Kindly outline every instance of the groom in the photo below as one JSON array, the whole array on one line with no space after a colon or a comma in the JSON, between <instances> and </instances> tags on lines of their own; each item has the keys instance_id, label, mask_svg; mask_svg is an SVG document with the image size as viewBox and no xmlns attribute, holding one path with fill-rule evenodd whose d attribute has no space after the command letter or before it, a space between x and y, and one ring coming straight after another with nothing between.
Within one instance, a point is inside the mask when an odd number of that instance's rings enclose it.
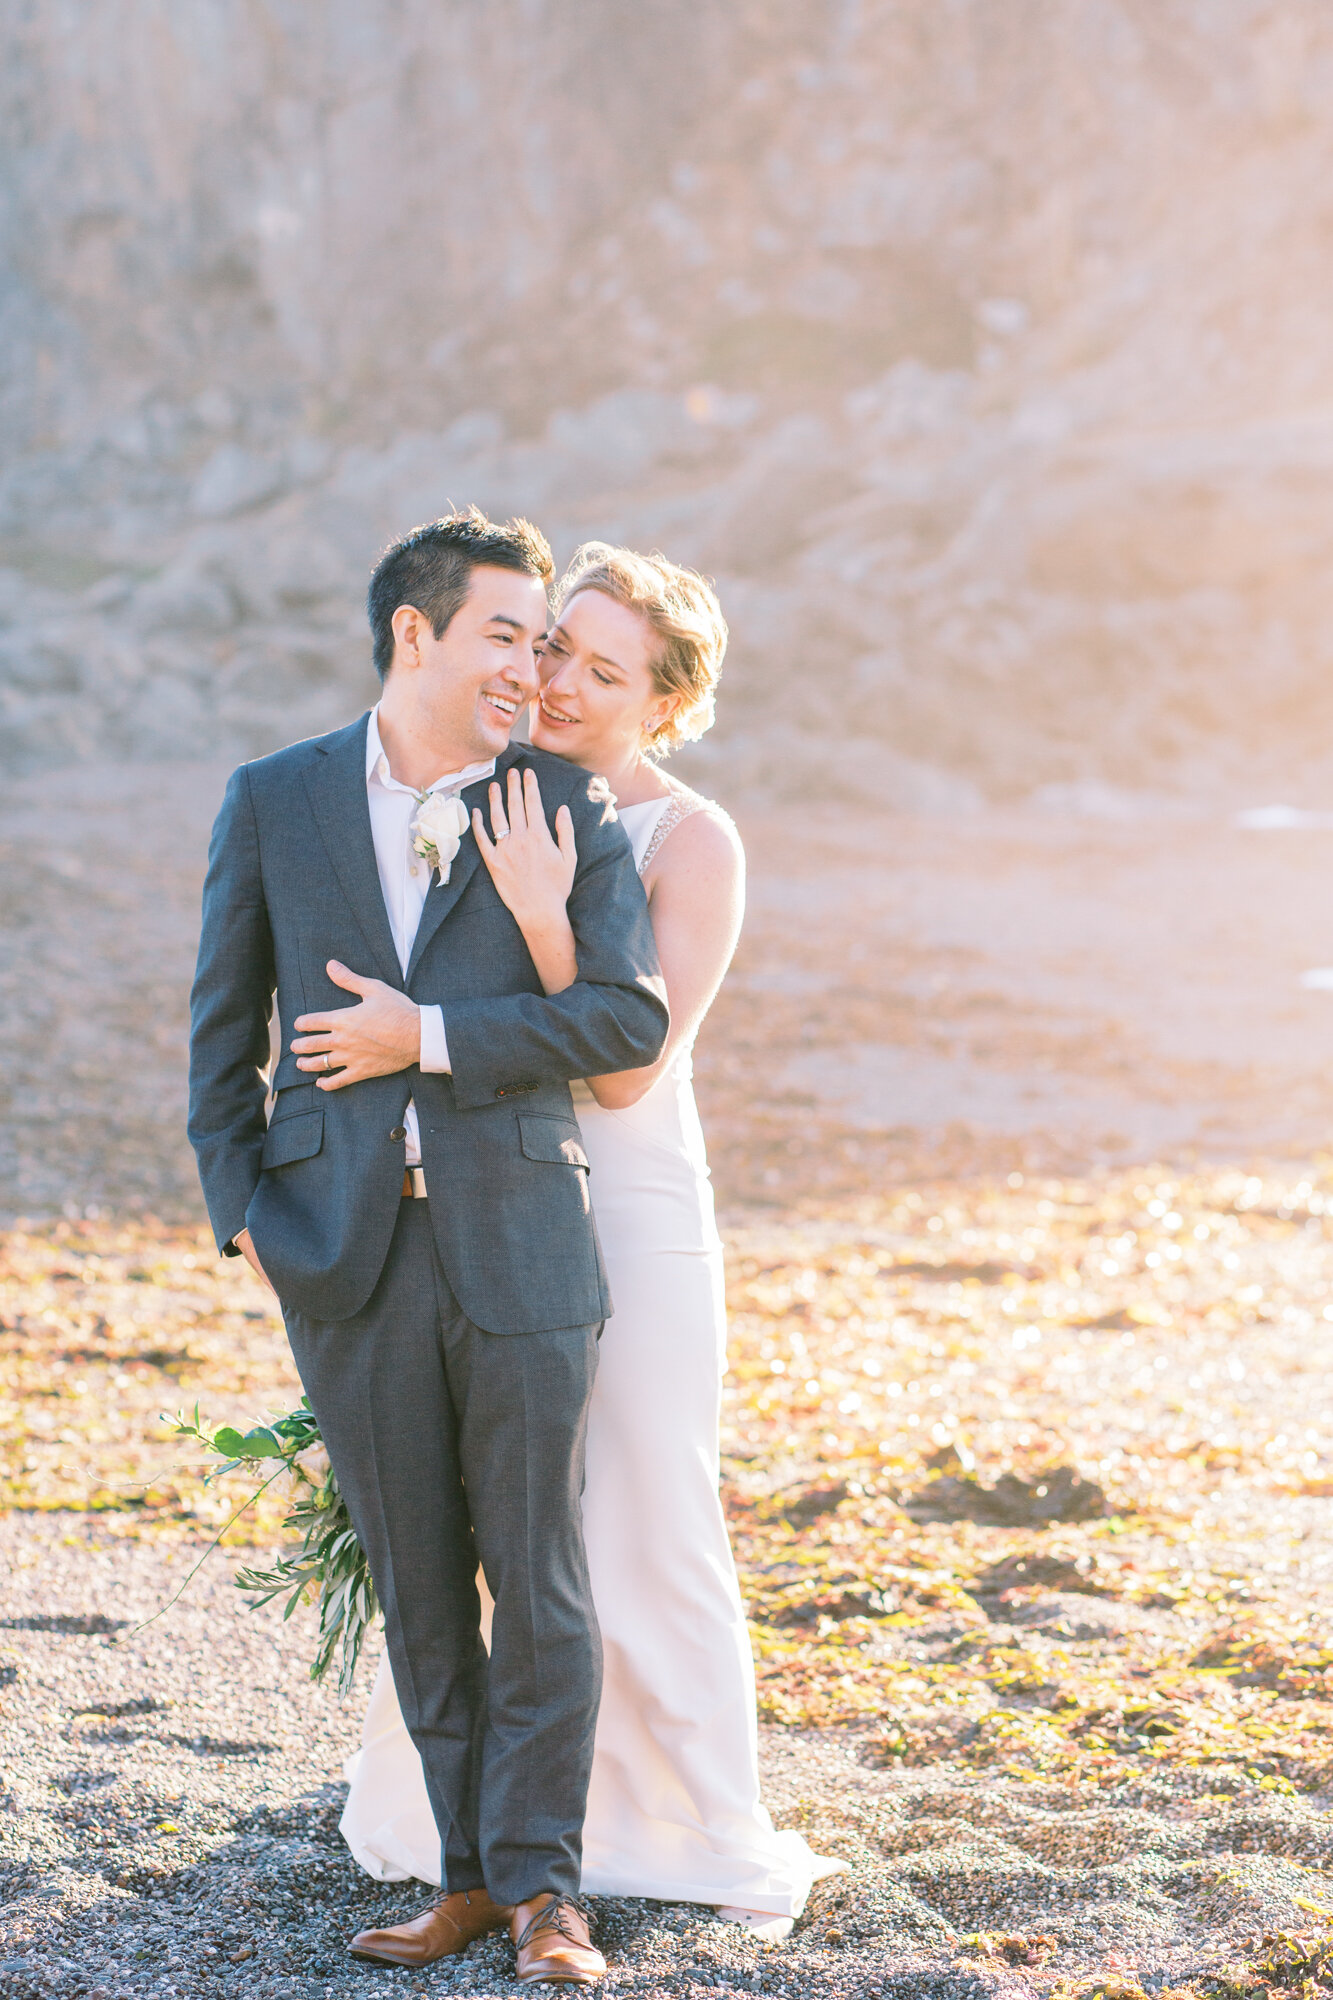
<instances>
[{"instance_id":1,"label":"groom","mask_svg":"<svg viewBox=\"0 0 1333 2000\"><path fill-rule=\"evenodd\" d=\"M534 696L552 563L546 540L521 520L497 527L474 509L417 529L387 550L371 578L368 605L382 696L369 717L240 768L232 777L212 837L192 1009L190 1133L220 1250L244 1255L277 1292L298 1367L375 1578L399 1702L422 1762L442 1845L443 1895L422 1918L353 1939L358 1957L419 1966L509 1923L523 1979L589 1983L605 1970L577 1906L582 1826L600 1684L600 1653L580 1528L584 1435L601 1323L611 1311L568 1080L651 1064L664 1044L668 1013L644 895L604 784L563 761L508 743L515 715ZM548 998L466 826L493 776L527 764L538 769L547 815L568 804L579 854L569 910L578 945L579 982ZM489 1661L479 1633L478 1560L496 1601ZM269 1026L275 1001L284 1038L265 1121Z\"/></svg>"}]
</instances>

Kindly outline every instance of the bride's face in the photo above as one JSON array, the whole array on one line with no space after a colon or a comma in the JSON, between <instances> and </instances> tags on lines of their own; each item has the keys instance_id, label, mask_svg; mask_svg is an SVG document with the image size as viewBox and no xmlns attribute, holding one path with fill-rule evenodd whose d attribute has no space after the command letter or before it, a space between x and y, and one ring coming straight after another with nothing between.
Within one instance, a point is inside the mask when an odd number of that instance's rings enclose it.
<instances>
[{"instance_id":1,"label":"bride's face","mask_svg":"<svg viewBox=\"0 0 1333 2000\"><path fill-rule=\"evenodd\" d=\"M535 746L596 770L618 767L641 748L647 734L665 718L675 704L655 688L651 669L657 636L639 614L597 590L588 589L571 596L544 642L538 664L540 689L531 709L531 740Z\"/></svg>"}]
</instances>

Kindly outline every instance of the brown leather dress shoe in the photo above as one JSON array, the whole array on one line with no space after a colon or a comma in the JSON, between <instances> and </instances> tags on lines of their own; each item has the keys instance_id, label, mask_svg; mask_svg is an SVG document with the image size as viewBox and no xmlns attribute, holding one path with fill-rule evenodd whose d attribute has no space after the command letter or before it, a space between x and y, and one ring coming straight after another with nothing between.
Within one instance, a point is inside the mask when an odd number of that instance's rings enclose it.
<instances>
[{"instance_id":1,"label":"brown leather dress shoe","mask_svg":"<svg viewBox=\"0 0 1333 2000\"><path fill-rule=\"evenodd\" d=\"M549 1894L516 1905L508 1927L517 1952L516 1977L519 1983L594 1984L607 1974L605 1957L591 1944L586 1916L574 1898Z\"/></svg>"},{"instance_id":2,"label":"brown leather dress shoe","mask_svg":"<svg viewBox=\"0 0 1333 2000\"><path fill-rule=\"evenodd\" d=\"M497 1905L483 1888L442 1894L427 1911L403 1924L386 1928L360 1931L348 1947L352 1956L363 1961L415 1968L464 1951L474 1940L504 1926L511 1919L512 1909Z\"/></svg>"}]
</instances>

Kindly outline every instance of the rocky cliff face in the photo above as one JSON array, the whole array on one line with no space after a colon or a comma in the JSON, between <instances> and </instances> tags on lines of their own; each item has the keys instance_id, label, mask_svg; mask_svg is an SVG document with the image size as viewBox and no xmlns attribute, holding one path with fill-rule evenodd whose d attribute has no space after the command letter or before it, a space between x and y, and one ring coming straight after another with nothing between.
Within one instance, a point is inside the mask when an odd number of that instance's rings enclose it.
<instances>
[{"instance_id":1,"label":"rocky cliff face","mask_svg":"<svg viewBox=\"0 0 1333 2000\"><path fill-rule=\"evenodd\" d=\"M730 780L817 791L837 780L886 801L945 806L1069 785L1143 789L1315 784L1333 728L1333 255L1333 16L1316 0L879 0L336 0L305 10L266 0L53 0L11 9L1 44L4 288L0 304L0 753L11 766L94 755L250 753L339 719L372 691L359 597L378 544L452 502L533 513L564 554L589 533L658 545L717 574L736 634L720 725L695 767L725 758Z\"/></svg>"}]
</instances>

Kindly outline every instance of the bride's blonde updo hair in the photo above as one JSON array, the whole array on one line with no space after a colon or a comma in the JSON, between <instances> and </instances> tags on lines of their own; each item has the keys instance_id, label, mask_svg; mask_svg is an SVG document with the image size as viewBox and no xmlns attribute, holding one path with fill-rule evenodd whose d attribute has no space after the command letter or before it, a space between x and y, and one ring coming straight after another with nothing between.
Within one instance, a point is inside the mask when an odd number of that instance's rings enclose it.
<instances>
[{"instance_id":1,"label":"bride's blonde updo hair","mask_svg":"<svg viewBox=\"0 0 1333 2000\"><path fill-rule=\"evenodd\" d=\"M648 556L601 542L591 542L578 548L556 591L557 614L578 591L596 590L639 614L658 637L660 646L650 668L657 693L681 696L677 707L656 732L645 736L644 753L654 758L663 757L683 742L697 740L713 725L716 689L729 633L717 596L703 576L670 562L658 552Z\"/></svg>"}]
</instances>

